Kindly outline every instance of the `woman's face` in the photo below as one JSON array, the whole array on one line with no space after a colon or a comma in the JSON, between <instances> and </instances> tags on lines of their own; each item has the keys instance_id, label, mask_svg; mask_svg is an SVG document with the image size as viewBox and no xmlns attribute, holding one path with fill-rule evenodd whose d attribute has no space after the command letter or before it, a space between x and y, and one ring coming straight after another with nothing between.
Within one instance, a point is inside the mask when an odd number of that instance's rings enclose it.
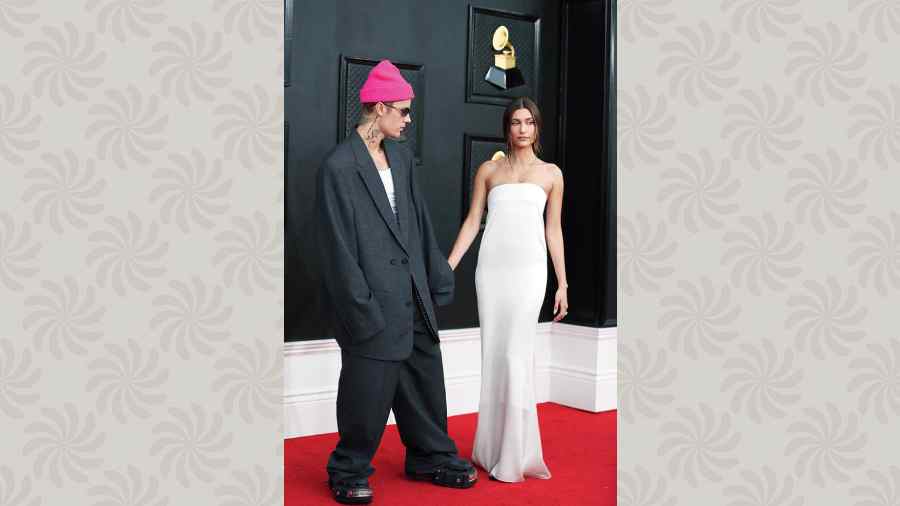
<instances>
[{"instance_id":1,"label":"woman's face","mask_svg":"<svg viewBox=\"0 0 900 506\"><path fill-rule=\"evenodd\" d=\"M510 120L510 128L509 133L511 146L518 148L529 147L534 143L537 130L534 118L529 110L524 107L515 111Z\"/></svg>"},{"instance_id":2,"label":"woman's face","mask_svg":"<svg viewBox=\"0 0 900 506\"><path fill-rule=\"evenodd\" d=\"M378 127L385 136L392 139L396 139L400 137L407 124L411 122L411 100L404 100L395 102L391 104L383 103L385 107L385 113L379 119Z\"/></svg>"}]
</instances>

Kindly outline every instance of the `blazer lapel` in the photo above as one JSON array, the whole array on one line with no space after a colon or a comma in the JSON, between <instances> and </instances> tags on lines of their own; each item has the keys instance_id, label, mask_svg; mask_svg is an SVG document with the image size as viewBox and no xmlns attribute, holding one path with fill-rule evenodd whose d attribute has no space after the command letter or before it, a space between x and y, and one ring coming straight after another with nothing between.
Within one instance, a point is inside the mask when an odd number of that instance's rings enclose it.
<instances>
[{"instance_id":1,"label":"blazer lapel","mask_svg":"<svg viewBox=\"0 0 900 506\"><path fill-rule=\"evenodd\" d=\"M400 233L400 241L402 245L408 244L409 213L408 204L409 195L408 190L409 183L407 173L409 162L401 153L394 142L385 142L386 155L388 158L391 169L395 192L395 196Z\"/></svg>"},{"instance_id":2,"label":"blazer lapel","mask_svg":"<svg viewBox=\"0 0 900 506\"><path fill-rule=\"evenodd\" d=\"M406 251L405 242L402 238L397 222L387 197L385 189L374 163L366 147L357 132L351 130L351 143L357 163L357 170L364 182L371 197L375 203L380 215L402 248ZM392 168L392 174L397 169ZM395 192L397 191L395 178Z\"/></svg>"}]
</instances>

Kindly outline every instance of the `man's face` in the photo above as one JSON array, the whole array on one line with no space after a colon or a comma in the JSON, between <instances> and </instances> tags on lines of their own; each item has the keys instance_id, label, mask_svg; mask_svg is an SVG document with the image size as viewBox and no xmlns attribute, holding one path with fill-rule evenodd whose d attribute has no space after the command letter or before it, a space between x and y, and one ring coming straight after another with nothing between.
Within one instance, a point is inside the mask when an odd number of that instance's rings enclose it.
<instances>
[{"instance_id":1,"label":"man's face","mask_svg":"<svg viewBox=\"0 0 900 506\"><path fill-rule=\"evenodd\" d=\"M379 118L379 128L387 138L395 139L400 137L407 124L411 123L411 106L412 100L404 100L391 103L382 103L385 113Z\"/></svg>"},{"instance_id":2,"label":"man's face","mask_svg":"<svg viewBox=\"0 0 900 506\"><path fill-rule=\"evenodd\" d=\"M527 147L533 144L535 139L536 129L535 121L530 111L524 107L514 112L510 120L510 128L509 132L511 145L515 147Z\"/></svg>"}]
</instances>

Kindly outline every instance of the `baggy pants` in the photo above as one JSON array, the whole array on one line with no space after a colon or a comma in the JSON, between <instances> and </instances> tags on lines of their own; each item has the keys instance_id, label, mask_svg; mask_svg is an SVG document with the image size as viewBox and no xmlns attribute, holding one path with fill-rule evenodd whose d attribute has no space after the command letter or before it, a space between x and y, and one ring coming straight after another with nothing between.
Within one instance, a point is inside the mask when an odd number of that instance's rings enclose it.
<instances>
[{"instance_id":1,"label":"baggy pants","mask_svg":"<svg viewBox=\"0 0 900 506\"><path fill-rule=\"evenodd\" d=\"M401 440L406 448L405 469L407 473L423 473L454 459L458 452L454 442L447 433L447 404L441 352L438 342L423 314L414 286L414 344L410 357L401 361L385 361L350 355L343 352L337 399L337 421L340 440L328 460L327 471L332 480L353 482L367 479L375 470L371 462L380 443L390 411L393 410Z\"/></svg>"}]
</instances>

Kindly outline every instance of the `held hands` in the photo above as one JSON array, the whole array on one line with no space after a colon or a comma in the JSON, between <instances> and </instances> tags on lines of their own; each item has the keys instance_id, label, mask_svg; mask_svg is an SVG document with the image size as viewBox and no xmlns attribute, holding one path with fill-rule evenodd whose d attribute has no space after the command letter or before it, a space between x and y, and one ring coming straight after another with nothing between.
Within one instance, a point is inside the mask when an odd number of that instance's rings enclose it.
<instances>
[{"instance_id":1,"label":"held hands","mask_svg":"<svg viewBox=\"0 0 900 506\"><path fill-rule=\"evenodd\" d=\"M555 315L553 321L556 322L561 320L567 315L568 309L567 286L560 286L557 290L555 296L554 309L553 311Z\"/></svg>"}]
</instances>

